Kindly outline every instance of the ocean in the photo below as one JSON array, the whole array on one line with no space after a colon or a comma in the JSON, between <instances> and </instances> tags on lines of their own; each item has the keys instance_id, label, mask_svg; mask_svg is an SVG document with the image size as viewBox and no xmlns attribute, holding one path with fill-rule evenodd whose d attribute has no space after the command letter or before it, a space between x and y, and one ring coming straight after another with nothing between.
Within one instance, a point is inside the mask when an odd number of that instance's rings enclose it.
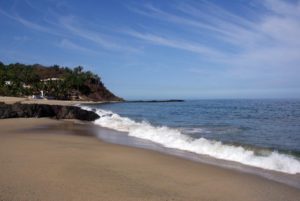
<instances>
[{"instance_id":1,"label":"ocean","mask_svg":"<svg viewBox=\"0 0 300 201\"><path fill-rule=\"evenodd\" d=\"M127 136L140 139L158 144L163 147L184 151L198 155L219 159L257 168L267 170L289 174L300 174L300 100L190 100L183 102L176 102L150 103L145 102L100 104L96 105L89 105L81 106L85 109L96 111L101 117L94 122L99 126L119 131Z\"/></svg>"}]
</instances>

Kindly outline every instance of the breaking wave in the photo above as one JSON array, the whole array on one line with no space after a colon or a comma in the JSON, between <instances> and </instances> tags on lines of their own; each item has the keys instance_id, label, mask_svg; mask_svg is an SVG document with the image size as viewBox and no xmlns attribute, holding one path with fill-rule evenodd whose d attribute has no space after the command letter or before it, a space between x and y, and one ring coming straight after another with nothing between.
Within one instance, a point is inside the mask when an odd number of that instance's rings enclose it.
<instances>
[{"instance_id":1,"label":"breaking wave","mask_svg":"<svg viewBox=\"0 0 300 201\"><path fill-rule=\"evenodd\" d=\"M123 117L113 112L100 109L93 109L86 106L82 106L82 109L89 110L93 110L101 117L94 122L94 123L98 125L120 131L127 132L129 136L133 136L139 138L151 141L162 145L169 148L173 148L210 156L215 158L237 162L243 164L260 168L282 172L292 174L300 173L300 161L288 154L279 153L275 151L262 155L257 155L254 150L249 150L242 146L226 145L219 141L210 140L203 138L196 139L184 134L178 129L171 128L164 126L154 126L149 123L144 121L138 122L126 117Z\"/></svg>"}]
</instances>

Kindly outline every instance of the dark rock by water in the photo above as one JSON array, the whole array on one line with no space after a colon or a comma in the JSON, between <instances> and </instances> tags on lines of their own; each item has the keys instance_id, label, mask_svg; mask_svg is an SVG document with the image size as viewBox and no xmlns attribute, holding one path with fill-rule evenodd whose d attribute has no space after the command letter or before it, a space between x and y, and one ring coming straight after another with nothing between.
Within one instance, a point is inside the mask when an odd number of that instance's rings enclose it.
<instances>
[{"instance_id":1,"label":"dark rock by water","mask_svg":"<svg viewBox=\"0 0 300 201\"><path fill-rule=\"evenodd\" d=\"M35 104L0 104L0 119L11 118L28 118L37 117L35 118L44 117L49 117L59 119L75 119L87 121L93 121L100 117L95 113L91 111L87 111L75 106L63 106L57 105Z\"/></svg>"}]
</instances>

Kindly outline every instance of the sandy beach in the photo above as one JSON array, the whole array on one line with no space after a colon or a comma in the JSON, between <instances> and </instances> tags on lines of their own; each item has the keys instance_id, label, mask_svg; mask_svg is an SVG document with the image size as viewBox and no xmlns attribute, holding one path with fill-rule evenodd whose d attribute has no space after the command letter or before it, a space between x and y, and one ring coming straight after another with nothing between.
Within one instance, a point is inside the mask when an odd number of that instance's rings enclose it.
<instances>
[{"instance_id":1,"label":"sandy beach","mask_svg":"<svg viewBox=\"0 0 300 201\"><path fill-rule=\"evenodd\" d=\"M300 190L255 176L213 166L199 163L147 150L105 143L93 136L94 126L76 121L60 121L48 119L6 119L0 121L0 168L0 200L31 200L140 200L217 200L232 201L236 200L251 201L255 200L294 201L299 200Z\"/></svg>"},{"instance_id":2,"label":"sandy beach","mask_svg":"<svg viewBox=\"0 0 300 201\"><path fill-rule=\"evenodd\" d=\"M95 104L104 103L104 101L96 101L98 102L90 101L86 101L60 100L56 100L40 99L36 99L21 97L14 97L0 96L0 102L3 102L7 104L21 103L24 104L39 104L58 105L64 105L69 106L67 105L85 104Z\"/></svg>"}]
</instances>

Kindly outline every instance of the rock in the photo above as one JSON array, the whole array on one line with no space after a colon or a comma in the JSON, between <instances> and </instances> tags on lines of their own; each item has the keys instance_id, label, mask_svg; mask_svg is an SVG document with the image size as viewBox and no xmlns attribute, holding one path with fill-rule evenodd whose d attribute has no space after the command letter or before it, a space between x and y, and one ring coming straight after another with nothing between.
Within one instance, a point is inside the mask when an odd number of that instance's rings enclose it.
<instances>
[{"instance_id":1,"label":"rock","mask_svg":"<svg viewBox=\"0 0 300 201\"><path fill-rule=\"evenodd\" d=\"M82 109L78 107L72 106L49 105L43 104L22 104L19 103L15 104L0 104L0 119L11 118L28 118L37 117L35 118L44 117L49 117L59 119L77 119L85 121L93 121L100 117L99 116L99 115L91 111L87 111Z\"/></svg>"},{"instance_id":2,"label":"rock","mask_svg":"<svg viewBox=\"0 0 300 201\"><path fill-rule=\"evenodd\" d=\"M62 106L57 108L56 118L59 119L76 119L88 121L94 121L94 120L99 118L99 116L95 113L91 111L87 111L82 109L78 107L72 106Z\"/></svg>"}]
</instances>

